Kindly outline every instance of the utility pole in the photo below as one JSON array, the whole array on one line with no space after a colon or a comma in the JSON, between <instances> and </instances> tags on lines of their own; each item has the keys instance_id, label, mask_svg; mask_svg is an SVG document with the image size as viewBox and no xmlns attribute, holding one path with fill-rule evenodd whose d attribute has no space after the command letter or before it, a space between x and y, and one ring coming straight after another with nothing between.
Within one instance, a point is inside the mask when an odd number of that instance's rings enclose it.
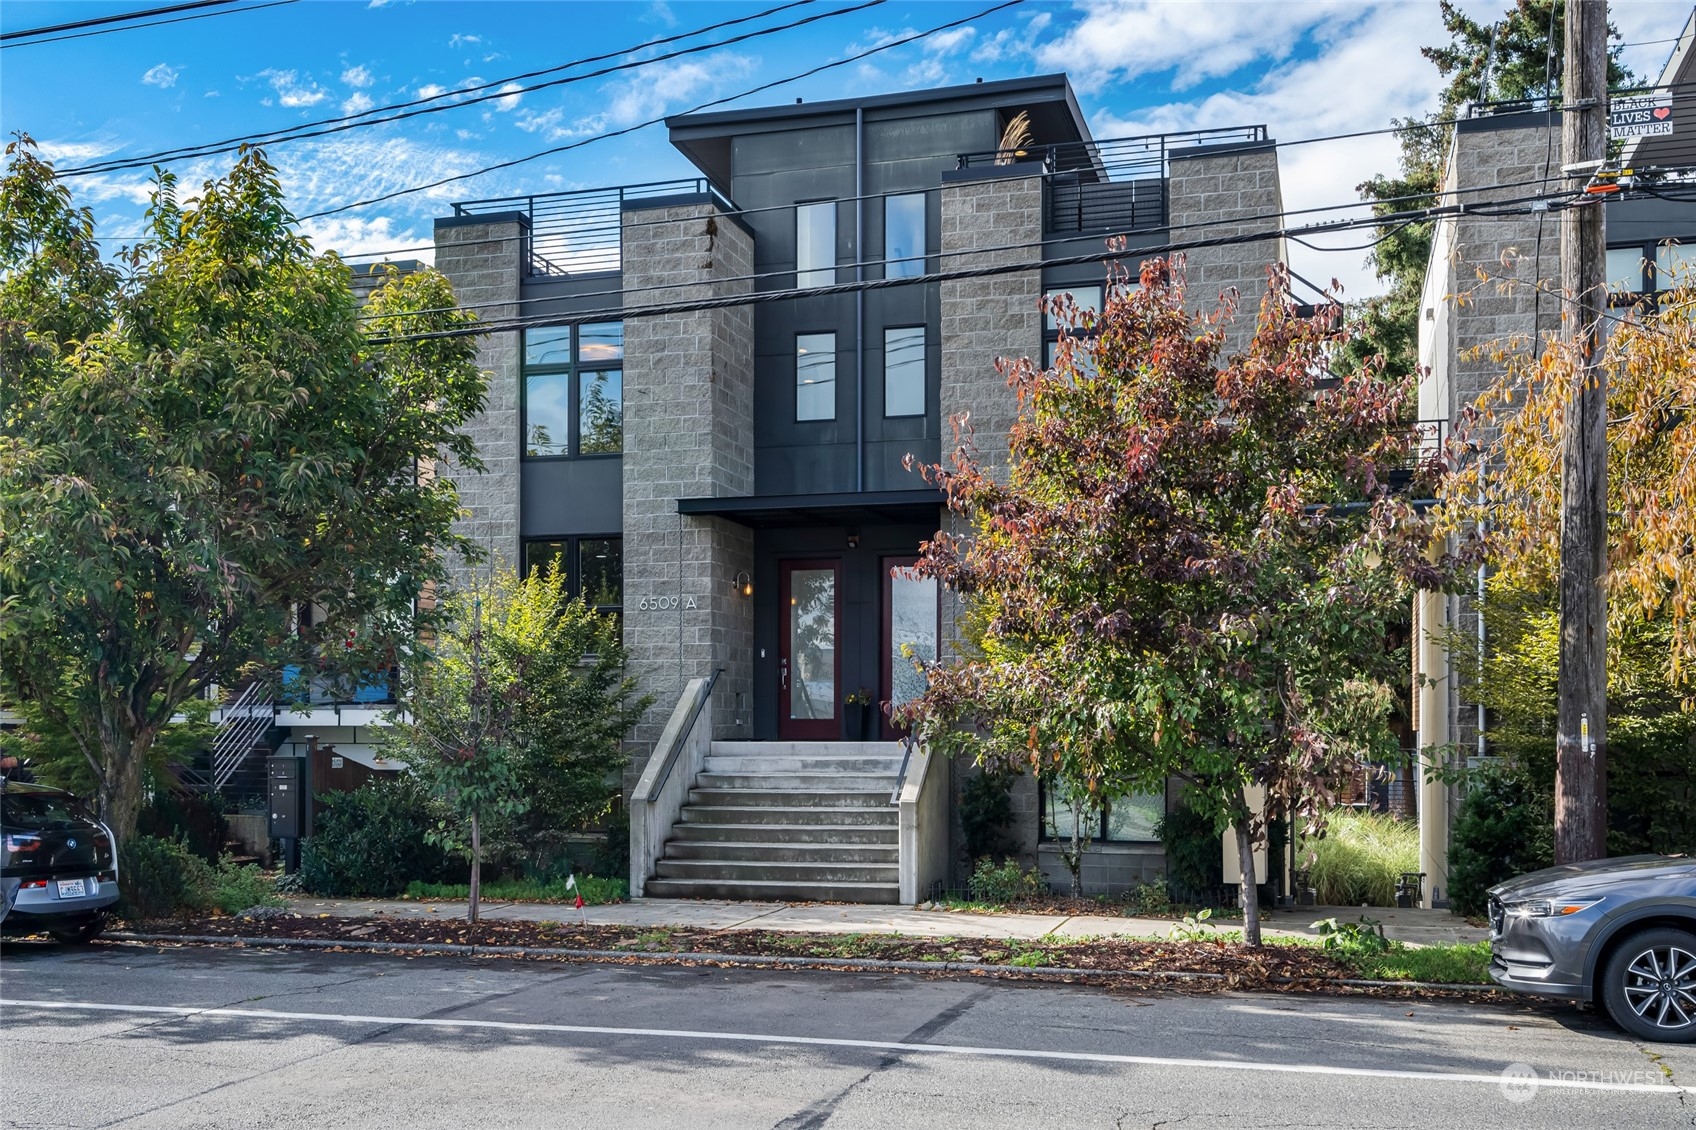
<instances>
[{"instance_id":1,"label":"utility pole","mask_svg":"<svg viewBox=\"0 0 1696 1130\"><path fill-rule=\"evenodd\" d=\"M1599 364L1600 324L1608 303L1605 288L1605 222L1601 196L1591 196L1567 207L1561 214L1561 291L1564 296L1563 331L1576 360L1562 438L1562 483L1559 579L1559 650L1555 808L1555 859L1562 864L1606 856L1606 600L1603 585L1606 557L1607 481L1606 374ZM1570 0L1566 3L1562 155L1568 188L1583 189L1607 155L1607 0Z\"/></svg>"}]
</instances>

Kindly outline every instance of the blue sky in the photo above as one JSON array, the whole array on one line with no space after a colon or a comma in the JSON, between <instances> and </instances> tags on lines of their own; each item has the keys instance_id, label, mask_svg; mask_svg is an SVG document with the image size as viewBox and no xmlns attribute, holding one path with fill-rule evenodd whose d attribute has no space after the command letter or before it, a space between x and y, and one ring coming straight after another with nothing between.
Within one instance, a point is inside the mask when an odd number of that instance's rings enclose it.
<instances>
[{"instance_id":1,"label":"blue sky","mask_svg":"<svg viewBox=\"0 0 1696 1130\"><path fill-rule=\"evenodd\" d=\"M609 52L629 61L854 5L862 0L823 0L662 49L650 41L774 7L779 3L406 0L299 0L275 6L0 51L0 129L31 133L62 166L210 141L390 105ZM1058 3L1028 0L1016 7L730 105L770 105L1066 71L1098 137L1265 122L1280 141L1378 128L1432 106L1440 82L1416 48L1443 39L1436 1ZM498 100L268 149L301 215L528 154L697 106L990 8L997 0L890 0L874 7L738 44L547 90L513 91ZM354 256L428 244L432 222L454 200L621 184L692 175L658 126L464 182L306 224L317 243ZM1294 210L1354 200L1354 184L1395 166L1395 139L1384 137L1295 147L1280 154L1285 204ZM78 201L93 206L103 234L119 239L139 232L149 174L132 170L73 179ZM162 5L165 0L6 0L0 28L7 32ZM1614 0L1612 17L1629 43L1677 36L1692 7L1687 0ZM1340 278L1355 297L1377 289L1358 249L1321 252L1292 248L1296 268L1314 279ZM1672 45L1652 42L1627 49L1626 61L1641 73L1657 74ZM173 165L188 186L222 170L229 157ZM1506 9L1510 0L1466 0L1462 7L1485 20Z\"/></svg>"}]
</instances>

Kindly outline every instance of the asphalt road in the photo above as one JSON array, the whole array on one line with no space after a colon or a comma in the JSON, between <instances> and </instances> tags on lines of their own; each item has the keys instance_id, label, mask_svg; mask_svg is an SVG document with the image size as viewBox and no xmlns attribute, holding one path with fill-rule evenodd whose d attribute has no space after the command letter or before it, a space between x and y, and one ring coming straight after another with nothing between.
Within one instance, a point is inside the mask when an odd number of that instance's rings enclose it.
<instances>
[{"instance_id":1,"label":"asphalt road","mask_svg":"<svg viewBox=\"0 0 1696 1130\"><path fill-rule=\"evenodd\" d=\"M1528 1003L1503 1006L1243 994L1189 995L907 976L563 964L348 954L99 946L81 951L18 943L0 949L0 1125L15 1127L269 1128L676 1127L882 1128L1099 1127L1696 1127L1696 1049L1642 1046L1576 1008Z\"/></svg>"}]
</instances>

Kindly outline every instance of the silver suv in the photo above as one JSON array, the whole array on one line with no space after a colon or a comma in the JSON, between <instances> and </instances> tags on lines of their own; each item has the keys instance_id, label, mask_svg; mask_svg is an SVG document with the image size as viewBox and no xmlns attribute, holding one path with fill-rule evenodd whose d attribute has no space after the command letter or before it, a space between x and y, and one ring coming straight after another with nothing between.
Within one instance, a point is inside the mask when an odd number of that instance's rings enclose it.
<instances>
[{"instance_id":1,"label":"silver suv","mask_svg":"<svg viewBox=\"0 0 1696 1130\"><path fill-rule=\"evenodd\" d=\"M64 943L91 942L104 928L106 911L119 897L115 840L109 828L95 817L69 792L31 783L0 781L0 932L8 934L48 933Z\"/></svg>"},{"instance_id":2,"label":"silver suv","mask_svg":"<svg viewBox=\"0 0 1696 1130\"><path fill-rule=\"evenodd\" d=\"M1696 1042L1696 859L1648 855L1557 866L1525 875L1491 888L1488 901L1492 947L1491 976L1502 988L1600 1003L1619 1026L1644 1041Z\"/></svg>"}]
</instances>

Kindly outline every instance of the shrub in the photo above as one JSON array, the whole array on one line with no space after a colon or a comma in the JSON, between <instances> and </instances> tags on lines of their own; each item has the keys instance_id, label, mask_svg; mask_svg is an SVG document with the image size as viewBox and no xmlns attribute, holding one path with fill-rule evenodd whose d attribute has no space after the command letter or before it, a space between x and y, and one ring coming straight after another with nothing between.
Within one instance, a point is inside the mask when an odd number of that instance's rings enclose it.
<instances>
[{"instance_id":1,"label":"shrub","mask_svg":"<svg viewBox=\"0 0 1696 1130\"><path fill-rule=\"evenodd\" d=\"M1172 909L1172 900L1167 886L1164 881L1157 880L1153 882L1140 883L1130 889L1126 896L1126 902L1129 908L1137 914L1162 915L1169 913Z\"/></svg>"},{"instance_id":2,"label":"shrub","mask_svg":"<svg viewBox=\"0 0 1696 1130\"><path fill-rule=\"evenodd\" d=\"M1307 840L1306 847L1313 857L1310 867L1310 880L1321 905L1395 906L1396 887L1403 872L1418 871L1419 845L1417 825L1386 815L1341 810L1331 814L1323 838Z\"/></svg>"},{"instance_id":3,"label":"shrub","mask_svg":"<svg viewBox=\"0 0 1696 1130\"><path fill-rule=\"evenodd\" d=\"M1449 865L1449 898L1452 909L1466 916L1485 914L1488 888L1517 875L1552 865L1553 859L1552 829L1553 815L1549 796L1522 779L1501 771L1480 771L1462 801L1452 829Z\"/></svg>"},{"instance_id":4,"label":"shrub","mask_svg":"<svg viewBox=\"0 0 1696 1130\"><path fill-rule=\"evenodd\" d=\"M1193 905L1211 903L1223 881L1221 829L1186 804L1181 803L1158 821L1156 831L1165 849L1167 885L1173 901Z\"/></svg>"},{"instance_id":5,"label":"shrub","mask_svg":"<svg viewBox=\"0 0 1696 1130\"><path fill-rule=\"evenodd\" d=\"M133 836L120 847L120 898L116 913L128 919L160 918L182 913L215 910L233 914L257 905L280 905L272 880L253 864L237 865L227 854L213 867L193 852L183 840L148 836Z\"/></svg>"},{"instance_id":6,"label":"shrub","mask_svg":"<svg viewBox=\"0 0 1696 1130\"><path fill-rule=\"evenodd\" d=\"M987 857L1001 861L1017 851L1017 845L1010 833L1014 818L1011 803L1011 792L1014 774L985 770L967 778L962 786L959 809L965 853L968 859L977 860Z\"/></svg>"},{"instance_id":7,"label":"shrub","mask_svg":"<svg viewBox=\"0 0 1696 1130\"><path fill-rule=\"evenodd\" d=\"M968 883L968 893L971 901L981 903L1004 904L1035 897L1043 892L1044 884L1039 872L1034 869L1028 872L1022 870L1016 860L1010 860L998 865L988 858L980 860Z\"/></svg>"},{"instance_id":8,"label":"shrub","mask_svg":"<svg viewBox=\"0 0 1696 1130\"><path fill-rule=\"evenodd\" d=\"M628 881L621 877L604 878L591 875L581 874L576 876L576 888L568 889L564 878L545 882L514 878L505 878L484 882L480 895L485 900L571 903L579 891L587 905L600 905L625 901L628 896ZM427 883L414 881L406 887L405 897L421 899L465 899L469 897L469 885L461 883Z\"/></svg>"},{"instance_id":9,"label":"shrub","mask_svg":"<svg viewBox=\"0 0 1696 1130\"><path fill-rule=\"evenodd\" d=\"M328 897L369 896L390 898L400 893L413 881L434 882L457 881L464 877L464 864L456 866L442 849L427 842L426 833L435 823L428 798L417 779L405 772L374 780L354 791L320 796L314 818L314 833L303 846L300 873L303 887L312 893Z\"/></svg>"},{"instance_id":10,"label":"shrub","mask_svg":"<svg viewBox=\"0 0 1696 1130\"><path fill-rule=\"evenodd\" d=\"M208 863L216 863L222 855L229 836L228 820L225 815L222 798L218 795L178 794L162 789L155 793L138 815L136 830L139 835L180 842L195 855Z\"/></svg>"},{"instance_id":11,"label":"shrub","mask_svg":"<svg viewBox=\"0 0 1696 1130\"><path fill-rule=\"evenodd\" d=\"M121 843L119 849L119 876L120 898L115 911L123 918L144 919L165 917L186 910L198 908L211 884L210 866L191 852L180 840L138 834Z\"/></svg>"}]
</instances>

